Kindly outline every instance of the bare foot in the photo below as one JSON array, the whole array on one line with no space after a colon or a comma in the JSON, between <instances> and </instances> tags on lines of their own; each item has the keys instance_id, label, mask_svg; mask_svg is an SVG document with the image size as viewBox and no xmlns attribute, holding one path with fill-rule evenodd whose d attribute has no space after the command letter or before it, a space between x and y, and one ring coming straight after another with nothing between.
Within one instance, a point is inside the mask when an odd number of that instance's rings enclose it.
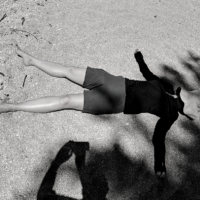
<instances>
[{"instance_id":1,"label":"bare foot","mask_svg":"<svg viewBox=\"0 0 200 200\"><path fill-rule=\"evenodd\" d=\"M15 49L16 53L18 56L23 58L23 62L25 66L28 66L33 65L31 64L32 62L33 57L20 49L21 48L17 45L19 44L15 44Z\"/></svg>"}]
</instances>

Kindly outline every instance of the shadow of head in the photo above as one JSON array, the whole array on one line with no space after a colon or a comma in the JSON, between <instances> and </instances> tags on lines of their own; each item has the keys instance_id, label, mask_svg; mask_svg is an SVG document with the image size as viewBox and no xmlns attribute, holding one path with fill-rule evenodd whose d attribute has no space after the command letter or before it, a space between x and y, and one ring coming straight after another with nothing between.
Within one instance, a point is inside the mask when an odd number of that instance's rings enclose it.
<instances>
[{"instance_id":1,"label":"shadow of head","mask_svg":"<svg viewBox=\"0 0 200 200\"><path fill-rule=\"evenodd\" d=\"M84 176L84 183L82 186L82 190L83 200L91 200L95 199L98 200L102 200L106 199L106 196L109 190L108 183L108 182L102 169L102 167L96 164L92 163L93 164L89 164L85 170L83 172L82 176Z\"/></svg>"},{"instance_id":2,"label":"shadow of head","mask_svg":"<svg viewBox=\"0 0 200 200\"><path fill-rule=\"evenodd\" d=\"M107 195L109 191L108 182L104 172L104 165L102 160L98 160L94 158L88 163L86 168L81 172L80 176L82 180L82 190L83 200L91 200L95 199L98 200L102 200L106 199L106 195Z\"/></svg>"}]
</instances>

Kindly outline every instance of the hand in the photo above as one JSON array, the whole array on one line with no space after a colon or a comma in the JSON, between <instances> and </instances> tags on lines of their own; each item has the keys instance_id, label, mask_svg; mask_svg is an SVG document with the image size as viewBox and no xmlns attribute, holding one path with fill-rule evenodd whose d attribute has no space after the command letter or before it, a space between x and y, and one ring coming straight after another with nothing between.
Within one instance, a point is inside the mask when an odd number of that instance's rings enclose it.
<instances>
[{"instance_id":1,"label":"hand","mask_svg":"<svg viewBox=\"0 0 200 200\"><path fill-rule=\"evenodd\" d=\"M164 163L163 162L161 163L156 163L154 167L155 169L155 173L157 178L160 179L164 179L166 176L166 168Z\"/></svg>"},{"instance_id":2,"label":"hand","mask_svg":"<svg viewBox=\"0 0 200 200\"><path fill-rule=\"evenodd\" d=\"M135 54L139 53L140 52L139 49L136 49L134 53Z\"/></svg>"},{"instance_id":3,"label":"hand","mask_svg":"<svg viewBox=\"0 0 200 200\"><path fill-rule=\"evenodd\" d=\"M143 59L143 56L141 52L137 49L136 49L134 54L136 61L141 61L139 60Z\"/></svg>"},{"instance_id":4,"label":"hand","mask_svg":"<svg viewBox=\"0 0 200 200\"><path fill-rule=\"evenodd\" d=\"M68 160L72 155L72 151L70 142L68 142L60 149L55 158L55 162L59 164L61 164Z\"/></svg>"},{"instance_id":5,"label":"hand","mask_svg":"<svg viewBox=\"0 0 200 200\"><path fill-rule=\"evenodd\" d=\"M158 171L156 174L156 177L159 179L165 179L166 175L166 172L164 171L160 172L162 171Z\"/></svg>"},{"instance_id":6,"label":"hand","mask_svg":"<svg viewBox=\"0 0 200 200\"><path fill-rule=\"evenodd\" d=\"M76 156L83 155L85 155L87 150L89 150L89 142L78 142L70 141L71 148L73 152Z\"/></svg>"}]
</instances>

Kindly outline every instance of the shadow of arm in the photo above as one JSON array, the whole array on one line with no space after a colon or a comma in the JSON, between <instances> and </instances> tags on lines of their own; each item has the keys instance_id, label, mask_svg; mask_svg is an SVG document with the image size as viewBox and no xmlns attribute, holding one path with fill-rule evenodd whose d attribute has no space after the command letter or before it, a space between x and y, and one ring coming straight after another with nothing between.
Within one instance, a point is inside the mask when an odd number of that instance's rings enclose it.
<instances>
[{"instance_id":1,"label":"shadow of arm","mask_svg":"<svg viewBox=\"0 0 200 200\"><path fill-rule=\"evenodd\" d=\"M56 193L53 189L53 188L55 181L57 173L58 168L59 170L60 165L54 160L51 165L44 178L41 185L37 195L37 200L78 200L76 199L64 196L58 195Z\"/></svg>"},{"instance_id":2,"label":"shadow of arm","mask_svg":"<svg viewBox=\"0 0 200 200\"><path fill-rule=\"evenodd\" d=\"M71 142L67 142L58 152L54 160L48 170L42 182L39 190L37 196L37 200L76 200L76 199L64 196L57 195L53 188L58 170L61 165L68 160L72 155Z\"/></svg>"}]
</instances>

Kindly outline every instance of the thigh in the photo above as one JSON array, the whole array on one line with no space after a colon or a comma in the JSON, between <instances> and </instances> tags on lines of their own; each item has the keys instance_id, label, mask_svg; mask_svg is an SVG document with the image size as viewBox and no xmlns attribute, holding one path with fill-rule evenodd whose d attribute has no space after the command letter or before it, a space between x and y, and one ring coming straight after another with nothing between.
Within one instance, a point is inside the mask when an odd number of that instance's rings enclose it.
<instances>
[{"instance_id":1,"label":"thigh","mask_svg":"<svg viewBox=\"0 0 200 200\"><path fill-rule=\"evenodd\" d=\"M96 115L105 114L111 114L111 105L108 96L104 96L106 95L99 91L101 90L94 89L93 90L85 91L84 92L84 102L83 113L87 113Z\"/></svg>"},{"instance_id":2,"label":"thigh","mask_svg":"<svg viewBox=\"0 0 200 200\"><path fill-rule=\"evenodd\" d=\"M124 79L119 77L117 81L116 81L114 85L111 83L110 85L106 84L103 85L88 91L84 91L84 102L83 113L88 113L97 115L102 114L109 114L120 113L124 111L125 99L125 81Z\"/></svg>"},{"instance_id":3,"label":"thigh","mask_svg":"<svg viewBox=\"0 0 200 200\"><path fill-rule=\"evenodd\" d=\"M85 88L91 90L98 87L102 86L104 83L104 74L108 72L105 72L104 70L96 68L87 67L87 68L84 81L83 86Z\"/></svg>"},{"instance_id":4,"label":"thigh","mask_svg":"<svg viewBox=\"0 0 200 200\"><path fill-rule=\"evenodd\" d=\"M67 67L66 70L66 78L75 83L81 86L83 86L83 85L85 78L86 72L86 68L74 67Z\"/></svg>"}]
</instances>

